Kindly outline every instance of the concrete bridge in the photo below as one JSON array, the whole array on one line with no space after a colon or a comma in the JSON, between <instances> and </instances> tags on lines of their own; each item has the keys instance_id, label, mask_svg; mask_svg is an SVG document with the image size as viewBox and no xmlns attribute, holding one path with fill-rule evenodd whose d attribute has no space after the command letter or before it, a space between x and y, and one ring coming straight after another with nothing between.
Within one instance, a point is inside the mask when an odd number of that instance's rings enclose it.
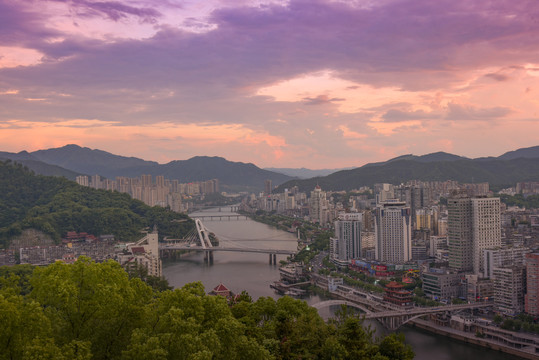
<instances>
[{"instance_id":1,"label":"concrete bridge","mask_svg":"<svg viewBox=\"0 0 539 360\"><path fill-rule=\"evenodd\" d=\"M312 306L313 307L319 311L322 309L333 306L343 305L354 308L358 309L367 314L371 314L373 312L364 306L360 304L353 302L345 300L326 300L328 301L323 301L310 306Z\"/></svg>"},{"instance_id":2,"label":"concrete bridge","mask_svg":"<svg viewBox=\"0 0 539 360\"><path fill-rule=\"evenodd\" d=\"M235 212L239 211L240 206L238 205L225 205L221 206L209 205L193 205L191 209L190 208L188 212L192 212L201 210L210 209L215 209L219 212L226 211Z\"/></svg>"},{"instance_id":3,"label":"concrete bridge","mask_svg":"<svg viewBox=\"0 0 539 360\"><path fill-rule=\"evenodd\" d=\"M246 220L250 218L246 215L242 215L239 214L235 215L203 215L196 217L202 221L207 220L213 221L216 220L221 220L219 221L226 220Z\"/></svg>"},{"instance_id":4,"label":"concrete bridge","mask_svg":"<svg viewBox=\"0 0 539 360\"><path fill-rule=\"evenodd\" d=\"M291 256L296 254L296 251L283 249L254 248L248 247L238 247L228 246L224 247L216 245L212 242L212 236L215 237L215 234L211 233L203 224L200 218L196 218L195 221L196 229L194 230L183 239L165 239L165 242L159 244L159 252L162 253L168 251L184 250L193 251L205 251L205 261L211 263L213 262L213 254L217 251L256 253L260 253L269 254L269 264L276 264L276 255L287 255ZM237 215L241 217L245 215Z\"/></svg>"},{"instance_id":5,"label":"concrete bridge","mask_svg":"<svg viewBox=\"0 0 539 360\"><path fill-rule=\"evenodd\" d=\"M320 302L312 305L318 310L334 305L344 305L359 309L365 313L364 319L378 319L388 330L396 330L401 326L415 319L429 314L460 311L464 310L489 307L493 305L491 302L485 302L468 304L448 305L433 307L421 307L403 308L397 305L392 304L374 299L373 295L368 292L341 285L331 293L341 298L338 300L332 300Z\"/></svg>"}]
</instances>

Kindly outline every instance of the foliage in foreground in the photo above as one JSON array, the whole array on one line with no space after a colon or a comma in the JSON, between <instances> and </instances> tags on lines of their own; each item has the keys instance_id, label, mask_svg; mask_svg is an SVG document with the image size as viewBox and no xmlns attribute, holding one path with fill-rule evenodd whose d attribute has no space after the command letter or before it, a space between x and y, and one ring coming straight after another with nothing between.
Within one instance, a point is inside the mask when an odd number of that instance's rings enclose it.
<instances>
[{"instance_id":1,"label":"foliage in foreground","mask_svg":"<svg viewBox=\"0 0 539 360\"><path fill-rule=\"evenodd\" d=\"M202 283L194 283L175 290L156 291L137 278L132 278L114 261L98 264L82 256L75 264L56 263L43 268L36 268L30 276L22 279L13 272L5 272L0 281L0 359L252 359L412 359L413 353L400 336L392 335L380 340L373 340L372 333L364 329L359 318L352 316L343 316L337 321L325 323L315 310L302 301L284 297L276 301L271 298L261 298L254 303L246 293L230 303L223 297L206 295Z\"/></svg>"}]
</instances>

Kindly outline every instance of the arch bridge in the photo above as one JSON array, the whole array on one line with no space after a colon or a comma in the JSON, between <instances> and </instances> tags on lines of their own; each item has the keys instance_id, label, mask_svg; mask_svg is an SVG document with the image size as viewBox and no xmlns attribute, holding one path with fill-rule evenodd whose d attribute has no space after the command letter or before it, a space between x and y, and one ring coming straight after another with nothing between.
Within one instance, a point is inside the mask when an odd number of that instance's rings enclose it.
<instances>
[{"instance_id":1,"label":"arch bridge","mask_svg":"<svg viewBox=\"0 0 539 360\"><path fill-rule=\"evenodd\" d=\"M415 319L429 314L442 313L450 313L458 311L480 308L491 307L493 302L485 302L468 304L448 305L433 307L422 307L402 308L398 306L381 301L375 300L371 294L357 289L340 285L337 290L332 293L342 299L336 300L332 300L320 302L313 305L317 310L334 305L345 305L359 309L364 312L364 319L378 319L388 330L396 330L401 326Z\"/></svg>"}]
</instances>

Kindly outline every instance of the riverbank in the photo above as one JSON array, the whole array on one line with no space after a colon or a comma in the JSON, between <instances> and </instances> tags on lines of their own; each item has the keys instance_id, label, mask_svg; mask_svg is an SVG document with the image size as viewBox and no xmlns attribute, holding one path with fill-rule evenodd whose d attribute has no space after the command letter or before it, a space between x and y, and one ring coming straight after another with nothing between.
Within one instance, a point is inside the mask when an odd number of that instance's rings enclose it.
<instances>
[{"instance_id":1,"label":"riverbank","mask_svg":"<svg viewBox=\"0 0 539 360\"><path fill-rule=\"evenodd\" d=\"M409 322L409 327L416 328L435 334L451 338L452 339L467 343L502 352L521 358L533 360L539 359L539 353L518 349L504 344L497 341L481 337L477 337L475 334L458 330L443 326L440 326L428 321L420 319L416 319Z\"/></svg>"}]
</instances>

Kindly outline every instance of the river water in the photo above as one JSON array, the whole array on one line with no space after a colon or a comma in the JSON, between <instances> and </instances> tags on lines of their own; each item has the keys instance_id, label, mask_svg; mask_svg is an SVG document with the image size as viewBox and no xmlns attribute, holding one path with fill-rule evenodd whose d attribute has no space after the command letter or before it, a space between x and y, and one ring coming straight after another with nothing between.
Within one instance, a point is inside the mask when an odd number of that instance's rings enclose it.
<instances>
[{"instance_id":1,"label":"river water","mask_svg":"<svg viewBox=\"0 0 539 360\"><path fill-rule=\"evenodd\" d=\"M268 254L263 254L243 252L222 252L216 251L214 255L214 260L212 266L205 263L203 252L195 252L184 255L176 261L165 263L163 272L172 287L181 287L190 282L201 281L208 292L221 283L237 294L245 290L255 299L263 296L280 297L268 286L279 278L278 265L274 264L270 265ZM204 225L220 239L220 246L237 248L241 247L267 249L295 250L297 246L296 237L292 234L249 219L228 219L217 220L203 220ZM418 360L431 360L488 358L490 360L515 359L502 353L466 344L426 332L408 327L404 327L399 330L405 335L406 340L412 347ZM190 214L191 217L215 215L232 215L230 208L222 207L220 212L217 208ZM368 324L374 328L379 336L388 333L378 322L373 321ZM331 308L324 311L321 315L326 318L332 314L338 308ZM305 299L308 303L313 304L321 300L317 295ZM277 255L277 264L287 256Z\"/></svg>"}]
</instances>

